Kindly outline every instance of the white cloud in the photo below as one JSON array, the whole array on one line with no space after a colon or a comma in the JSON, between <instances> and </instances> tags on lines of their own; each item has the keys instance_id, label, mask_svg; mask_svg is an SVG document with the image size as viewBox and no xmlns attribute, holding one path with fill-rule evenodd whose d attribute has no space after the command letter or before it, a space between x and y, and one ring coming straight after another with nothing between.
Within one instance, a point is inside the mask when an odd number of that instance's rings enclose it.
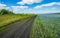
<instances>
[{"instance_id":1,"label":"white cloud","mask_svg":"<svg viewBox=\"0 0 60 38\"><path fill-rule=\"evenodd\" d=\"M29 7L25 6L10 6L13 8L18 9L19 8L20 9L24 9Z\"/></svg>"},{"instance_id":2,"label":"white cloud","mask_svg":"<svg viewBox=\"0 0 60 38\"><path fill-rule=\"evenodd\" d=\"M55 5L59 5L60 7L60 2L53 2L51 3L39 5L33 8L29 8L28 6L11 6L14 12L17 13L29 13L42 14L49 13L56 12L57 8L56 10L56 7L52 7ZM42 8L43 6L43 10ZM48 8L45 8L46 7ZM49 8L50 7L52 8Z\"/></svg>"},{"instance_id":3,"label":"white cloud","mask_svg":"<svg viewBox=\"0 0 60 38\"><path fill-rule=\"evenodd\" d=\"M21 1L16 3L19 4L23 5L26 4L30 4L42 2L42 0L23 0Z\"/></svg>"},{"instance_id":4,"label":"white cloud","mask_svg":"<svg viewBox=\"0 0 60 38\"><path fill-rule=\"evenodd\" d=\"M8 5L2 4L0 2L0 7L5 6L6 6Z\"/></svg>"},{"instance_id":5,"label":"white cloud","mask_svg":"<svg viewBox=\"0 0 60 38\"><path fill-rule=\"evenodd\" d=\"M56 4L56 5L60 5L60 2L59 2L57 3Z\"/></svg>"},{"instance_id":6,"label":"white cloud","mask_svg":"<svg viewBox=\"0 0 60 38\"><path fill-rule=\"evenodd\" d=\"M60 5L60 2L51 2L53 3L44 4L36 6L35 8L40 8L50 6L56 5Z\"/></svg>"},{"instance_id":7,"label":"white cloud","mask_svg":"<svg viewBox=\"0 0 60 38\"><path fill-rule=\"evenodd\" d=\"M58 9L54 7L52 8L51 9L51 10L55 10Z\"/></svg>"},{"instance_id":8,"label":"white cloud","mask_svg":"<svg viewBox=\"0 0 60 38\"><path fill-rule=\"evenodd\" d=\"M28 6L11 6L12 10L16 13L22 12L27 10L25 9L28 9Z\"/></svg>"},{"instance_id":9,"label":"white cloud","mask_svg":"<svg viewBox=\"0 0 60 38\"><path fill-rule=\"evenodd\" d=\"M4 9L7 5L3 4L0 3L0 9Z\"/></svg>"},{"instance_id":10,"label":"white cloud","mask_svg":"<svg viewBox=\"0 0 60 38\"><path fill-rule=\"evenodd\" d=\"M10 7L9 7L5 4L0 3L0 9L6 9L10 10Z\"/></svg>"}]
</instances>

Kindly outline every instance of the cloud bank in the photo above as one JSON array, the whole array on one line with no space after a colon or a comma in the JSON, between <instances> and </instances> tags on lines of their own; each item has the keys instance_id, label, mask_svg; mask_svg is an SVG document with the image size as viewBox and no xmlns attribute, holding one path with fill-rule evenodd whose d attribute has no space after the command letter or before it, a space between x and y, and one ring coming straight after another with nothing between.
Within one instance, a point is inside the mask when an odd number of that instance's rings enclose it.
<instances>
[{"instance_id":1,"label":"cloud bank","mask_svg":"<svg viewBox=\"0 0 60 38\"><path fill-rule=\"evenodd\" d=\"M39 8L51 6L58 5L60 5L60 2L51 2L53 3L44 4L36 6L35 8Z\"/></svg>"},{"instance_id":2,"label":"cloud bank","mask_svg":"<svg viewBox=\"0 0 60 38\"><path fill-rule=\"evenodd\" d=\"M0 3L0 9L4 9L2 8L12 10L16 13L29 13L42 14L54 12L59 12L60 10L56 10L59 8L54 7L54 5L59 6L60 6L60 2L52 2L50 3L44 4L35 6L34 8L29 8L29 6L23 6L25 5L17 6L11 6L9 7L5 4ZM42 1L40 0L41 1L37 0L30 0L29 2L29 0L25 2L25 0L20 1L23 2L24 1L23 5L24 4L28 4L37 3ZM47 7L49 8L44 8ZM31 2L32 2L33 3L31 3ZM51 8L50 9L50 7L51 7Z\"/></svg>"}]
</instances>

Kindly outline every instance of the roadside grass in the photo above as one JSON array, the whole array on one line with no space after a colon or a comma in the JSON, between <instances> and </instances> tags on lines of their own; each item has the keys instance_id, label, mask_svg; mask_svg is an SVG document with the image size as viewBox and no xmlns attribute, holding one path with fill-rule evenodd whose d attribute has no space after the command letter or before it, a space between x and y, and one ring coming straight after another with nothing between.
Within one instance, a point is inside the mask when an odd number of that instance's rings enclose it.
<instances>
[{"instance_id":1,"label":"roadside grass","mask_svg":"<svg viewBox=\"0 0 60 38\"><path fill-rule=\"evenodd\" d=\"M0 17L0 27L12 22L19 20L22 20L26 18L32 17L34 15L3 15L1 16Z\"/></svg>"},{"instance_id":2,"label":"roadside grass","mask_svg":"<svg viewBox=\"0 0 60 38\"><path fill-rule=\"evenodd\" d=\"M41 18L37 16L34 22L30 36L30 38L60 38L60 18L42 18L41 20Z\"/></svg>"},{"instance_id":3,"label":"roadside grass","mask_svg":"<svg viewBox=\"0 0 60 38\"><path fill-rule=\"evenodd\" d=\"M0 15L0 26L0 31L5 29L7 27L4 27L3 26L4 26L11 23L19 20L20 21L21 20L25 20L32 17L33 16L35 15L33 14L7 14L3 15ZM3 27L2 29L1 27L2 27Z\"/></svg>"}]
</instances>

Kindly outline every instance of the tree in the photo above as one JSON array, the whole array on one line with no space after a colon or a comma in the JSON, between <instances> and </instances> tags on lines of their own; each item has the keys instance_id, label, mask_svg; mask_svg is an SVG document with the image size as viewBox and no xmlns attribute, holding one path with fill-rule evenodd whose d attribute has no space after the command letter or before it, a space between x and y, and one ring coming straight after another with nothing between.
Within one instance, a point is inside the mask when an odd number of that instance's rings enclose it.
<instances>
[{"instance_id":1,"label":"tree","mask_svg":"<svg viewBox=\"0 0 60 38\"><path fill-rule=\"evenodd\" d=\"M13 12L5 9L1 9L3 10L0 10L0 15L9 14L15 14Z\"/></svg>"}]
</instances>

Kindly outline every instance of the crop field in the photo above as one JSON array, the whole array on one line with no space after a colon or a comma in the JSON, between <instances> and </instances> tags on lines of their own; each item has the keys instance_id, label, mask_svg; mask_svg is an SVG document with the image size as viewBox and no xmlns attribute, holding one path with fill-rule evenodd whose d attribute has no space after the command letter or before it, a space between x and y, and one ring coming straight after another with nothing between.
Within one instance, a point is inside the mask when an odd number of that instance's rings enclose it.
<instances>
[{"instance_id":1,"label":"crop field","mask_svg":"<svg viewBox=\"0 0 60 38\"><path fill-rule=\"evenodd\" d=\"M36 18L32 27L33 28L30 35L30 38L60 38L60 15L58 14L52 14L48 15L38 15Z\"/></svg>"}]
</instances>

